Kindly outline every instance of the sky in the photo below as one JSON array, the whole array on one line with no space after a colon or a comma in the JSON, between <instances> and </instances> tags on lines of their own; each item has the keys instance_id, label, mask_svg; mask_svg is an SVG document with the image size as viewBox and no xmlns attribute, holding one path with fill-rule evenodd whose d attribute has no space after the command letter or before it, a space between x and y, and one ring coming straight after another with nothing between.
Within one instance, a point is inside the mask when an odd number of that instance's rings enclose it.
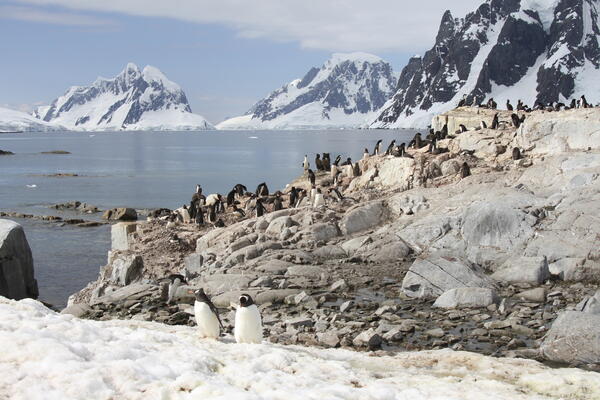
<instances>
[{"instance_id":1,"label":"sky","mask_svg":"<svg viewBox=\"0 0 600 400\"><path fill-rule=\"evenodd\" d=\"M395 0L54 0L0 0L0 105L25 110L37 105L48 104L73 85L89 85L98 77L114 77L131 61L139 66L153 65L184 89L193 111L215 123L244 113L257 101L289 81L303 76L312 66L320 66L335 52L363 51L375 54L389 62L398 74L412 55L425 53L433 44L443 12L449 8L455 17L461 17L478 6L484 0L425 0L417 1Z\"/></svg>"}]
</instances>

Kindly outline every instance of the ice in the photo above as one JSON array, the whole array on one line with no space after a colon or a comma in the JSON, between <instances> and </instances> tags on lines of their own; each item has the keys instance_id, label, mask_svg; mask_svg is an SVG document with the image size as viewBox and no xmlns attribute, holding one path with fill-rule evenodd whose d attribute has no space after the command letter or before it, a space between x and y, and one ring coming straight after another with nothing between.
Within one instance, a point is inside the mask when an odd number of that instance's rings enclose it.
<instances>
[{"instance_id":1,"label":"ice","mask_svg":"<svg viewBox=\"0 0 600 400\"><path fill-rule=\"evenodd\" d=\"M18 302L0 298L0 398L21 399L247 399L355 399L359 400L380 399L440 400L463 399L590 399L600 397L600 374L573 369L553 369L531 360L498 359L466 352L438 351L402 353L392 357L340 350L329 350L270 344L250 345L236 344L229 337L218 341L198 338L195 328L129 320L98 321L82 320L50 311L37 301L26 299Z\"/></svg>"},{"instance_id":2,"label":"ice","mask_svg":"<svg viewBox=\"0 0 600 400\"><path fill-rule=\"evenodd\" d=\"M50 124L40 120L29 114L14 110L0 107L0 132L29 131L49 131L64 130L64 127L54 124Z\"/></svg>"}]
</instances>

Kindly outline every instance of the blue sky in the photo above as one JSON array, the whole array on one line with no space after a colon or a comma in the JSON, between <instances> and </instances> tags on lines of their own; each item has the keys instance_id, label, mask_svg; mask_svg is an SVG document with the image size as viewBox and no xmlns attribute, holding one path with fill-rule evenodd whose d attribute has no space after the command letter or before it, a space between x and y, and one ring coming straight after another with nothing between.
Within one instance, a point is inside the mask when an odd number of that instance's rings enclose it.
<instances>
[{"instance_id":1,"label":"blue sky","mask_svg":"<svg viewBox=\"0 0 600 400\"><path fill-rule=\"evenodd\" d=\"M290 80L303 76L311 66L320 66L333 52L362 51L374 53L388 61L398 73L409 57L416 53L422 53L432 45L442 13L449 5L440 0L423 0L419 6L405 1L376 0L368 2L349 0L305 0L301 2L290 0L222 0L218 2L200 0L0 0L0 104L14 107L25 104L48 103L72 85L87 85L100 76L111 77L119 73L129 61L141 66L154 65L183 87L194 111L216 123L228 117L242 114L259 99ZM480 4L475 0L455 0L456 4L450 6L456 17Z\"/></svg>"}]
</instances>

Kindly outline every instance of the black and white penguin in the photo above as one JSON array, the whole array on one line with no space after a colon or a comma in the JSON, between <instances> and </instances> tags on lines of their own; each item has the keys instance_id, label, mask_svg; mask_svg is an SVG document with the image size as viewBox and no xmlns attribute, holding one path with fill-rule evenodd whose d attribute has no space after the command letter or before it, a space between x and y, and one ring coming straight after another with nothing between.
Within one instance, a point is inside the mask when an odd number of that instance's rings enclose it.
<instances>
[{"instance_id":1,"label":"black and white penguin","mask_svg":"<svg viewBox=\"0 0 600 400\"><path fill-rule=\"evenodd\" d=\"M207 207L207 219L209 223L213 224L217 222L216 209L216 204L212 204Z\"/></svg>"},{"instance_id":2,"label":"black and white penguin","mask_svg":"<svg viewBox=\"0 0 600 400\"><path fill-rule=\"evenodd\" d=\"M316 181L316 177L314 173L311 169L308 169L308 179L312 187L313 186L314 186Z\"/></svg>"},{"instance_id":3,"label":"black and white penguin","mask_svg":"<svg viewBox=\"0 0 600 400\"><path fill-rule=\"evenodd\" d=\"M525 109L525 107L522 101L519 98L517 105L517 111L524 111Z\"/></svg>"},{"instance_id":4,"label":"black and white penguin","mask_svg":"<svg viewBox=\"0 0 600 400\"><path fill-rule=\"evenodd\" d=\"M495 129L494 130L498 129L499 125L499 122L498 113L496 113L493 118L492 124L491 125L491 129Z\"/></svg>"},{"instance_id":5,"label":"black and white penguin","mask_svg":"<svg viewBox=\"0 0 600 400\"><path fill-rule=\"evenodd\" d=\"M507 110L509 111L513 111L513 107L512 104L511 104L509 99L507 99L506 106Z\"/></svg>"},{"instance_id":6,"label":"black and white penguin","mask_svg":"<svg viewBox=\"0 0 600 400\"><path fill-rule=\"evenodd\" d=\"M577 102L575 98L573 98L570 103L570 104L569 108L571 109L575 109L577 106Z\"/></svg>"},{"instance_id":7,"label":"black and white penguin","mask_svg":"<svg viewBox=\"0 0 600 400\"><path fill-rule=\"evenodd\" d=\"M481 121L480 126L482 129L486 129L487 127L487 123L486 125L485 121Z\"/></svg>"},{"instance_id":8,"label":"black and white penguin","mask_svg":"<svg viewBox=\"0 0 600 400\"><path fill-rule=\"evenodd\" d=\"M233 189L234 189L235 193L240 197L244 196L244 195L247 191L247 187L241 184L236 184Z\"/></svg>"},{"instance_id":9,"label":"black and white penguin","mask_svg":"<svg viewBox=\"0 0 600 400\"><path fill-rule=\"evenodd\" d=\"M337 167L341 161L341 155L338 155L334 161L333 165Z\"/></svg>"},{"instance_id":10,"label":"black and white penguin","mask_svg":"<svg viewBox=\"0 0 600 400\"><path fill-rule=\"evenodd\" d=\"M342 166L345 166L352 165L352 161L350 157L349 156L343 164L342 162Z\"/></svg>"},{"instance_id":11,"label":"black and white penguin","mask_svg":"<svg viewBox=\"0 0 600 400\"><path fill-rule=\"evenodd\" d=\"M218 228L220 228L225 227L225 225L224 221L220 218L215 222L214 226Z\"/></svg>"},{"instance_id":12,"label":"black and white penguin","mask_svg":"<svg viewBox=\"0 0 600 400\"><path fill-rule=\"evenodd\" d=\"M378 140L375 146L372 154L373 156L381 154L380 153L380 147L382 140L380 140L382 139Z\"/></svg>"},{"instance_id":13,"label":"black and white penguin","mask_svg":"<svg viewBox=\"0 0 600 400\"><path fill-rule=\"evenodd\" d=\"M256 208L256 216L258 217L262 217L266 211L261 198L257 198L256 201L255 210Z\"/></svg>"},{"instance_id":14,"label":"black and white penguin","mask_svg":"<svg viewBox=\"0 0 600 400\"><path fill-rule=\"evenodd\" d=\"M283 202L281 196L281 192L279 191L278 190L275 194L275 196L273 202L273 211L278 211L283 209Z\"/></svg>"},{"instance_id":15,"label":"black and white penguin","mask_svg":"<svg viewBox=\"0 0 600 400\"><path fill-rule=\"evenodd\" d=\"M310 167L310 166L307 155L306 154L304 158L303 165L304 171L307 171Z\"/></svg>"},{"instance_id":16,"label":"black and white penguin","mask_svg":"<svg viewBox=\"0 0 600 400\"><path fill-rule=\"evenodd\" d=\"M261 316L259 311L251 296L247 294L242 294L239 300L240 304L237 308L235 316L235 322L234 335L237 343L250 343L257 344L261 343L263 337Z\"/></svg>"},{"instance_id":17,"label":"black and white penguin","mask_svg":"<svg viewBox=\"0 0 600 400\"><path fill-rule=\"evenodd\" d=\"M360 176L361 175L361 171L360 166L358 162L357 162L353 164L353 176L356 177Z\"/></svg>"},{"instance_id":18,"label":"black and white penguin","mask_svg":"<svg viewBox=\"0 0 600 400\"><path fill-rule=\"evenodd\" d=\"M316 155L315 162L315 166L317 171L322 171L323 169L322 161L318 152Z\"/></svg>"},{"instance_id":19,"label":"black and white penguin","mask_svg":"<svg viewBox=\"0 0 600 400\"><path fill-rule=\"evenodd\" d=\"M228 194L226 198L226 204L229 208L230 207L234 204L235 200L236 191L234 187Z\"/></svg>"},{"instance_id":20,"label":"black and white penguin","mask_svg":"<svg viewBox=\"0 0 600 400\"><path fill-rule=\"evenodd\" d=\"M368 148L365 148L363 154L362 160L363 158L363 160L369 158L370 156L370 154Z\"/></svg>"},{"instance_id":21,"label":"black and white penguin","mask_svg":"<svg viewBox=\"0 0 600 400\"><path fill-rule=\"evenodd\" d=\"M471 175L470 168L467 162L463 162L460 172L461 176L461 178L465 178Z\"/></svg>"},{"instance_id":22,"label":"black and white penguin","mask_svg":"<svg viewBox=\"0 0 600 400\"><path fill-rule=\"evenodd\" d=\"M184 284L188 284L184 276L180 274L172 274L168 276L169 281L167 303L170 304L175 300L175 296L178 288L179 287Z\"/></svg>"},{"instance_id":23,"label":"black and white penguin","mask_svg":"<svg viewBox=\"0 0 600 400\"><path fill-rule=\"evenodd\" d=\"M232 211L233 213L237 213L242 218L246 216L246 213L241 209L236 206L238 205L234 203L232 206Z\"/></svg>"},{"instance_id":24,"label":"black and white penguin","mask_svg":"<svg viewBox=\"0 0 600 400\"><path fill-rule=\"evenodd\" d=\"M298 196L295 203L294 207L298 207L307 196L307 191L303 189L300 189L298 192Z\"/></svg>"},{"instance_id":25,"label":"black and white penguin","mask_svg":"<svg viewBox=\"0 0 600 400\"><path fill-rule=\"evenodd\" d=\"M462 107L467 105L467 96L465 93L462 98L459 102L457 107Z\"/></svg>"},{"instance_id":26,"label":"black and white penguin","mask_svg":"<svg viewBox=\"0 0 600 400\"><path fill-rule=\"evenodd\" d=\"M223 325L220 319L218 310L206 294L202 288L201 288L193 292L195 296L194 310L194 314L199 334L201 338L210 338L215 339L219 337L221 329L223 329Z\"/></svg>"},{"instance_id":27,"label":"black and white penguin","mask_svg":"<svg viewBox=\"0 0 600 400\"><path fill-rule=\"evenodd\" d=\"M338 189L334 187L335 188L329 188L328 191L329 195L332 196L335 201L339 202L343 201L344 197L339 191Z\"/></svg>"},{"instance_id":28,"label":"black and white penguin","mask_svg":"<svg viewBox=\"0 0 600 400\"><path fill-rule=\"evenodd\" d=\"M289 193L289 200L288 207L290 208L294 208L296 204L298 196L298 192L296 188L297 187L291 187L291 189Z\"/></svg>"},{"instance_id":29,"label":"black and white penguin","mask_svg":"<svg viewBox=\"0 0 600 400\"><path fill-rule=\"evenodd\" d=\"M522 158L521 153L519 148L515 147L512 151L512 159L515 160L520 160Z\"/></svg>"},{"instance_id":30,"label":"black and white penguin","mask_svg":"<svg viewBox=\"0 0 600 400\"><path fill-rule=\"evenodd\" d=\"M520 124L521 126L521 121L517 114L513 113L512 115L511 113L511 120L515 128L519 128Z\"/></svg>"},{"instance_id":31,"label":"black and white penguin","mask_svg":"<svg viewBox=\"0 0 600 400\"><path fill-rule=\"evenodd\" d=\"M391 141L391 142L387 148L385 154L386 156L391 154L396 142L395 138L394 140Z\"/></svg>"},{"instance_id":32,"label":"black and white penguin","mask_svg":"<svg viewBox=\"0 0 600 400\"><path fill-rule=\"evenodd\" d=\"M461 124L459 125L460 133L463 133L467 131L468 130L464 124Z\"/></svg>"},{"instance_id":33,"label":"black and white penguin","mask_svg":"<svg viewBox=\"0 0 600 400\"><path fill-rule=\"evenodd\" d=\"M255 193L257 197L264 197L269 196L269 190L267 184L264 182L263 182L258 185Z\"/></svg>"},{"instance_id":34,"label":"black and white penguin","mask_svg":"<svg viewBox=\"0 0 600 400\"><path fill-rule=\"evenodd\" d=\"M580 99L580 108L589 108L589 104L586 99L585 96L586 95L582 95Z\"/></svg>"},{"instance_id":35,"label":"black and white penguin","mask_svg":"<svg viewBox=\"0 0 600 400\"><path fill-rule=\"evenodd\" d=\"M323 153L322 160L323 171L329 171L331 166L330 155L329 153Z\"/></svg>"}]
</instances>

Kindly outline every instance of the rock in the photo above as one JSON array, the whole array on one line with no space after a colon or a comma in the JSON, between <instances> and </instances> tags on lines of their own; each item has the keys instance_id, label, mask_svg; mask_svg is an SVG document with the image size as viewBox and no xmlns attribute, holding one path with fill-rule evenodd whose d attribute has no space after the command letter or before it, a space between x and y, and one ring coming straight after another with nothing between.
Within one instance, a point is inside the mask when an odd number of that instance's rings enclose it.
<instances>
[{"instance_id":1,"label":"rock","mask_svg":"<svg viewBox=\"0 0 600 400\"><path fill-rule=\"evenodd\" d=\"M303 265L295 265L288 268L286 275L291 277L295 276L299 276L311 278L320 278L321 274L325 272L322 268L317 266Z\"/></svg>"},{"instance_id":2,"label":"rock","mask_svg":"<svg viewBox=\"0 0 600 400\"><path fill-rule=\"evenodd\" d=\"M77 304L72 304L63 309L60 313L63 314L69 314L74 316L75 317L79 318L81 317L93 309L89 306L89 305L81 303L75 303Z\"/></svg>"},{"instance_id":3,"label":"rock","mask_svg":"<svg viewBox=\"0 0 600 400\"><path fill-rule=\"evenodd\" d=\"M494 290L488 288L470 287L459 288L451 289L445 292L439 297L432 306L442 308L483 307L486 307L499 301L499 299Z\"/></svg>"},{"instance_id":4,"label":"rock","mask_svg":"<svg viewBox=\"0 0 600 400\"><path fill-rule=\"evenodd\" d=\"M585 258L566 257L549 264L549 270L551 275L555 276L564 281L578 281L584 278L581 273L583 269L583 266L586 261Z\"/></svg>"},{"instance_id":5,"label":"rock","mask_svg":"<svg viewBox=\"0 0 600 400\"><path fill-rule=\"evenodd\" d=\"M137 213L135 209L131 208L113 208L115 209L108 210L103 214L102 218L108 220L131 221L137 221Z\"/></svg>"},{"instance_id":6,"label":"rock","mask_svg":"<svg viewBox=\"0 0 600 400\"><path fill-rule=\"evenodd\" d=\"M29 245L22 226L12 221L0 219L0 295L12 299L19 300L25 298L37 298L39 293L37 283L34 277L34 267L32 255Z\"/></svg>"},{"instance_id":7,"label":"rock","mask_svg":"<svg viewBox=\"0 0 600 400\"><path fill-rule=\"evenodd\" d=\"M10 151L5 151L0 149L0 156L7 155L14 155L14 153Z\"/></svg>"},{"instance_id":8,"label":"rock","mask_svg":"<svg viewBox=\"0 0 600 400\"><path fill-rule=\"evenodd\" d=\"M358 252L362 258L377 263L390 263L397 262L404 259L411 254L412 250L403 240L393 235L386 235L386 237L380 240L377 240L365 247L363 251Z\"/></svg>"},{"instance_id":9,"label":"rock","mask_svg":"<svg viewBox=\"0 0 600 400\"><path fill-rule=\"evenodd\" d=\"M518 293L516 296L518 299L526 301L542 303L546 300L546 290L542 287L532 289L528 290Z\"/></svg>"},{"instance_id":10,"label":"rock","mask_svg":"<svg viewBox=\"0 0 600 400\"><path fill-rule=\"evenodd\" d=\"M335 224L331 223L317 223L319 224L312 225L309 229L309 233L313 240L317 242L321 241L326 242L338 236L339 236L339 232L338 228Z\"/></svg>"},{"instance_id":11,"label":"rock","mask_svg":"<svg viewBox=\"0 0 600 400\"><path fill-rule=\"evenodd\" d=\"M412 265L406 275L402 283L402 292L408 296L419 298L431 298L440 296L445 292L451 289L463 287L480 287L492 289L494 285L485 275L481 269L467 260L451 256L443 252L433 254L426 258L417 259Z\"/></svg>"},{"instance_id":12,"label":"rock","mask_svg":"<svg viewBox=\"0 0 600 400\"><path fill-rule=\"evenodd\" d=\"M440 328L436 328L429 330L425 331L425 334L430 337L437 338L442 338L445 334L444 330Z\"/></svg>"},{"instance_id":13,"label":"rock","mask_svg":"<svg viewBox=\"0 0 600 400\"><path fill-rule=\"evenodd\" d=\"M204 270L203 266L204 258L201 254L197 253L192 253L184 258L184 269L185 277L189 280L199 277Z\"/></svg>"},{"instance_id":14,"label":"rock","mask_svg":"<svg viewBox=\"0 0 600 400\"><path fill-rule=\"evenodd\" d=\"M354 233L370 229L381 224L385 213L385 204L381 201L375 201L359 207L348 210L343 217L340 223L341 232L345 235L350 235Z\"/></svg>"},{"instance_id":15,"label":"rock","mask_svg":"<svg viewBox=\"0 0 600 400\"><path fill-rule=\"evenodd\" d=\"M349 309L353 304L353 302L351 301L346 301L340 305L340 312L344 313L345 311L349 310Z\"/></svg>"},{"instance_id":16,"label":"rock","mask_svg":"<svg viewBox=\"0 0 600 400\"><path fill-rule=\"evenodd\" d=\"M220 294L220 293L238 290L243 290L248 288L250 283L258 277L252 274L215 274L211 275L203 275L197 284L203 288L207 294L211 295Z\"/></svg>"},{"instance_id":17,"label":"rock","mask_svg":"<svg viewBox=\"0 0 600 400\"><path fill-rule=\"evenodd\" d=\"M588 297L581 301L576 307L576 311L581 311L587 313L596 314L600 315L600 290L598 290L594 296Z\"/></svg>"},{"instance_id":18,"label":"rock","mask_svg":"<svg viewBox=\"0 0 600 400\"><path fill-rule=\"evenodd\" d=\"M89 305L94 306L100 304L112 304L117 303L126 299L139 299L146 296L150 295L155 287L151 284L139 283L135 283L130 285L120 288L112 292L106 294L91 301Z\"/></svg>"},{"instance_id":19,"label":"rock","mask_svg":"<svg viewBox=\"0 0 600 400\"><path fill-rule=\"evenodd\" d=\"M289 267L293 265L292 263L280 260L274 259L276 260L268 260L265 264L261 265L256 268L259 271L274 275L283 275L287 271Z\"/></svg>"},{"instance_id":20,"label":"rock","mask_svg":"<svg viewBox=\"0 0 600 400\"><path fill-rule=\"evenodd\" d=\"M339 335L335 332L329 331L330 332L317 333L316 335L319 342L319 343L328 347L338 347L340 343Z\"/></svg>"},{"instance_id":21,"label":"rock","mask_svg":"<svg viewBox=\"0 0 600 400\"><path fill-rule=\"evenodd\" d=\"M285 325L290 326L294 328L304 327L308 327L313 326L314 322L309 318L300 316L302 317L298 317L291 319L285 321Z\"/></svg>"},{"instance_id":22,"label":"rock","mask_svg":"<svg viewBox=\"0 0 600 400\"><path fill-rule=\"evenodd\" d=\"M115 250L124 251L130 250L130 246L131 242L128 235L136 231L137 227L137 223L118 223L111 226L111 250Z\"/></svg>"},{"instance_id":23,"label":"rock","mask_svg":"<svg viewBox=\"0 0 600 400\"><path fill-rule=\"evenodd\" d=\"M141 278L144 266L142 257L141 256L129 253L111 252L109 256L109 264L111 271L109 282L116 285L125 286Z\"/></svg>"},{"instance_id":24,"label":"rock","mask_svg":"<svg viewBox=\"0 0 600 400\"><path fill-rule=\"evenodd\" d=\"M271 290L267 290L263 292L258 293L255 298L255 302L258 304L274 303L282 303L286 297L291 296L297 295L300 291L299 289L275 289Z\"/></svg>"},{"instance_id":25,"label":"rock","mask_svg":"<svg viewBox=\"0 0 600 400\"><path fill-rule=\"evenodd\" d=\"M370 329L362 332L353 339L354 346L359 347L367 347L372 350L380 348L382 343L382 339L380 335L376 333L374 329Z\"/></svg>"},{"instance_id":26,"label":"rock","mask_svg":"<svg viewBox=\"0 0 600 400\"><path fill-rule=\"evenodd\" d=\"M261 218L259 219L258 219L255 225L255 228L260 231L264 231L268 228L269 224L269 222L265 219L267 218Z\"/></svg>"},{"instance_id":27,"label":"rock","mask_svg":"<svg viewBox=\"0 0 600 400\"><path fill-rule=\"evenodd\" d=\"M460 171L460 167L459 163L455 160L450 160L443 162L441 165L441 171L443 176L455 175L456 174Z\"/></svg>"},{"instance_id":28,"label":"rock","mask_svg":"<svg viewBox=\"0 0 600 400\"><path fill-rule=\"evenodd\" d=\"M368 236L361 236L356 238L351 239L341 244L341 246L348 256L352 256L355 252L364 246L372 242L372 239Z\"/></svg>"},{"instance_id":29,"label":"rock","mask_svg":"<svg viewBox=\"0 0 600 400\"><path fill-rule=\"evenodd\" d=\"M221 308L228 308L232 304L239 304L239 299L242 294L248 294L254 299L256 304L262 304L263 301L259 302L258 290L249 289L251 290L238 291L240 290L226 292L216 296L212 297L211 300L216 307Z\"/></svg>"},{"instance_id":30,"label":"rock","mask_svg":"<svg viewBox=\"0 0 600 400\"><path fill-rule=\"evenodd\" d=\"M539 285L549 279L550 275L546 258L536 257L518 257L520 258L511 259L505 262L500 269L491 275L491 277L499 281L510 283L525 283Z\"/></svg>"},{"instance_id":31,"label":"rock","mask_svg":"<svg viewBox=\"0 0 600 400\"><path fill-rule=\"evenodd\" d=\"M284 228L290 227L294 225L294 221L291 217L287 216L282 216L272 220L268 226L265 233L268 235L271 235L277 237L280 235Z\"/></svg>"},{"instance_id":32,"label":"rock","mask_svg":"<svg viewBox=\"0 0 600 400\"><path fill-rule=\"evenodd\" d=\"M544 357L550 361L570 363L571 364L600 364L600 315L593 314L574 311L566 311L559 314L545 338L541 346L541 351Z\"/></svg>"},{"instance_id":33,"label":"rock","mask_svg":"<svg viewBox=\"0 0 600 400\"><path fill-rule=\"evenodd\" d=\"M339 246L333 245L326 246L320 247L313 251L313 255L321 259L342 259L347 257L346 252Z\"/></svg>"},{"instance_id":34,"label":"rock","mask_svg":"<svg viewBox=\"0 0 600 400\"><path fill-rule=\"evenodd\" d=\"M332 284L329 290L333 292L345 290L347 287L346 281L344 279L340 279Z\"/></svg>"}]
</instances>

